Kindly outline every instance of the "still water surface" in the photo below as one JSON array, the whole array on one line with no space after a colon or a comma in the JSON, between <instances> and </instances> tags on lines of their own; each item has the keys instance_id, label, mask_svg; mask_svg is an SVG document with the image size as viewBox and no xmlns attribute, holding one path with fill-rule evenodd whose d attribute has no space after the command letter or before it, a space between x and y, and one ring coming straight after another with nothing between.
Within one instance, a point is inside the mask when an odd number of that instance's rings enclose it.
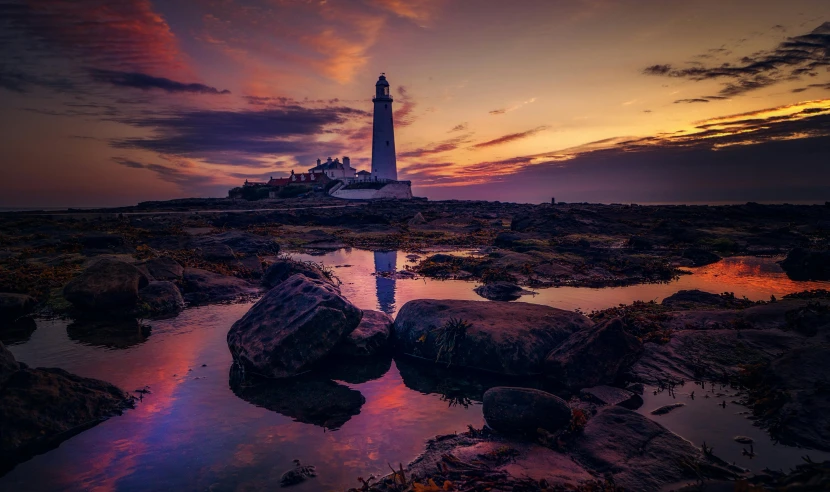
<instances>
[{"instance_id":1,"label":"still water surface","mask_svg":"<svg viewBox=\"0 0 830 492\"><path fill-rule=\"evenodd\" d=\"M482 426L481 393L499 381L452 373L402 360L375 360L361 366L342 364L325 369L326 375L307 382L307 388L324 388L323 398L342 411L326 416L294 386L253 387L234 392L229 385L231 361L225 339L229 327L249 309L250 303L190 308L174 319L149 322L150 332L135 331L116 341L86 335L63 320L40 320L31 337L8 347L18 359L33 366L56 366L84 376L107 380L129 391L147 387L152 391L134 409L74 437L56 449L25 462L0 479L1 490L256 490L277 488L281 474L292 467L293 458L317 466L318 477L291 489L296 491L339 490L358 485L356 477L388 471L387 463L407 462L422 452L424 440L434 435L466 430L467 424ZM828 283L790 282L772 259L733 258L700 268L672 283L600 289L568 288L547 289L521 300L587 312L637 300L659 300L677 290L695 288L715 292L730 291L757 301L809 288L829 288ZM739 413L745 409L730 403L724 410L714 400L646 391L643 414L678 397L688 406L655 419L699 446L705 439L719 456L751 469L786 468L798 463L805 450L773 445L762 431ZM402 268L409 262L405 253L341 250L321 256L294 255L330 265L344 282L342 293L362 309L381 309L393 315L407 301L420 298L480 299L472 290L475 284L458 280L392 279L372 274ZM756 457L750 460L730 438L739 434L756 438ZM830 459L827 453L808 452L815 459ZM355 391L363 395L366 403L355 404Z\"/></svg>"}]
</instances>

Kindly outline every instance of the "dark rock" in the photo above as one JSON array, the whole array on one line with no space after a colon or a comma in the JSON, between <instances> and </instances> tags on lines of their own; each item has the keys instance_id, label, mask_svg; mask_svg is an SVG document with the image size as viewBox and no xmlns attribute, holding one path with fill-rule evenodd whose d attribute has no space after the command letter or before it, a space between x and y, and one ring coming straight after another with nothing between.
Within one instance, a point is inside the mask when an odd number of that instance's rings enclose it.
<instances>
[{"instance_id":1,"label":"dark rock","mask_svg":"<svg viewBox=\"0 0 830 492\"><path fill-rule=\"evenodd\" d=\"M698 248L687 248L682 253L682 257L691 261L693 266L704 266L710 264L715 263L721 259L717 254Z\"/></svg>"},{"instance_id":2,"label":"dark rock","mask_svg":"<svg viewBox=\"0 0 830 492\"><path fill-rule=\"evenodd\" d=\"M263 269L261 260L256 256L251 256L239 260L239 264L245 272L245 276L254 278L258 279L262 277L263 273Z\"/></svg>"},{"instance_id":3,"label":"dark rock","mask_svg":"<svg viewBox=\"0 0 830 492\"><path fill-rule=\"evenodd\" d=\"M667 414L677 409L684 407L686 403L674 403L659 407L651 411L650 414L659 416Z\"/></svg>"},{"instance_id":4,"label":"dark rock","mask_svg":"<svg viewBox=\"0 0 830 492\"><path fill-rule=\"evenodd\" d=\"M252 295L257 292L257 288L246 281L238 278L219 274L200 269L190 268L185 268L182 283L182 289L186 301L198 304L203 303L218 302L234 300L247 295Z\"/></svg>"},{"instance_id":5,"label":"dark rock","mask_svg":"<svg viewBox=\"0 0 830 492\"><path fill-rule=\"evenodd\" d=\"M794 280L830 280L830 251L809 250L801 248L795 248L790 251L785 259L781 262L781 266L790 278Z\"/></svg>"},{"instance_id":6,"label":"dark rock","mask_svg":"<svg viewBox=\"0 0 830 492\"><path fill-rule=\"evenodd\" d=\"M132 309L138 299L138 291L149 283L148 278L134 266L126 262L109 259L102 259L93 263L64 287L64 297L78 309L101 311L120 311Z\"/></svg>"},{"instance_id":7,"label":"dark rock","mask_svg":"<svg viewBox=\"0 0 830 492\"><path fill-rule=\"evenodd\" d=\"M609 386L598 386L587 388L581 390L580 395L588 401L602 405L607 405L611 406L618 405L626 408L633 409L639 408L643 404L643 400L639 395L627 390Z\"/></svg>"},{"instance_id":8,"label":"dark rock","mask_svg":"<svg viewBox=\"0 0 830 492\"><path fill-rule=\"evenodd\" d=\"M77 376L60 369L31 369L20 363L19 369L9 375L0 389L0 474L10 469L17 463L55 447L61 442L84 430L101 422L110 416L115 415L132 406L132 401L123 391L106 382Z\"/></svg>"},{"instance_id":9,"label":"dark rock","mask_svg":"<svg viewBox=\"0 0 830 492\"><path fill-rule=\"evenodd\" d=\"M495 387L485 391L483 399L483 411L486 422L493 429L501 432L534 435L539 427L553 433L569 425L571 418L571 409L565 401L555 395L539 390L526 388L508 387Z\"/></svg>"},{"instance_id":10,"label":"dark rock","mask_svg":"<svg viewBox=\"0 0 830 492\"><path fill-rule=\"evenodd\" d=\"M359 325L334 348L333 353L346 356L370 356L384 353L389 348L393 319L388 315L379 311L365 310Z\"/></svg>"},{"instance_id":11,"label":"dark rock","mask_svg":"<svg viewBox=\"0 0 830 492\"><path fill-rule=\"evenodd\" d=\"M703 463L702 453L690 443L657 423L637 413L617 406L601 409L587 424L581 436L574 441L571 450L577 461L600 476L608 474L613 478L614 484L627 490L660 490L662 486L691 478L697 478L697 465Z\"/></svg>"},{"instance_id":12,"label":"dark rock","mask_svg":"<svg viewBox=\"0 0 830 492\"><path fill-rule=\"evenodd\" d=\"M639 358L643 350L642 344L637 338L626 331L621 320L613 319L601 324L575 332L549 354L545 362L545 374L563 386L574 389L613 383L619 376Z\"/></svg>"},{"instance_id":13,"label":"dark rock","mask_svg":"<svg viewBox=\"0 0 830 492\"><path fill-rule=\"evenodd\" d=\"M543 384L540 379L524 377L518 378L480 371L455 367L449 367L420 359L405 357L395 357L396 366L406 387L420 393L437 395L451 406L461 406L466 408L476 402L482 402L484 393L491 388L501 386L516 386L520 384L530 386Z\"/></svg>"},{"instance_id":14,"label":"dark rock","mask_svg":"<svg viewBox=\"0 0 830 492\"><path fill-rule=\"evenodd\" d=\"M147 275L150 279L161 280L176 281L181 279L183 275L184 269L180 264L173 259L168 257L159 257L147 260L137 264L136 267Z\"/></svg>"},{"instance_id":15,"label":"dark rock","mask_svg":"<svg viewBox=\"0 0 830 492\"><path fill-rule=\"evenodd\" d=\"M277 380L253 377L242 379L239 368L235 365L231 368L230 387L237 396L248 402L294 419L295 421L319 426L331 430L338 429L354 416L359 414L365 399L360 392L327 379L303 377Z\"/></svg>"},{"instance_id":16,"label":"dark rock","mask_svg":"<svg viewBox=\"0 0 830 492\"><path fill-rule=\"evenodd\" d=\"M416 213L414 217L408 221L408 225L412 226L425 224L427 222L426 221L423 216L419 211L418 213Z\"/></svg>"},{"instance_id":17,"label":"dark rock","mask_svg":"<svg viewBox=\"0 0 830 492\"><path fill-rule=\"evenodd\" d=\"M522 295L523 289L519 286L513 283L504 281L496 281L475 288L474 291L480 296L493 301L510 301L518 299Z\"/></svg>"},{"instance_id":18,"label":"dark rock","mask_svg":"<svg viewBox=\"0 0 830 492\"><path fill-rule=\"evenodd\" d=\"M745 300L718 294L709 293L694 289L696 290L682 290L663 299L660 305L679 310L683 309L706 308L729 308L748 307L753 305L754 303Z\"/></svg>"},{"instance_id":19,"label":"dark rock","mask_svg":"<svg viewBox=\"0 0 830 492\"><path fill-rule=\"evenodd\" d=\"M30 339L32 334L36 331L37 327L36 321L30 317L22 317L12 321L0 321L0 342L9 345L26 342Z\"/></svg>"},{"instance_id":20,"label":"dark rock","mask_svg":"<svg viewBox=\"0 0 830 492\"><path fill-rule=\"evenodd\" d=\"M32 297L24 294L8 293L0 293L0 321L10 321L31 313L36 305L36 300Z\"/></svg>"},{"instance_id":21,"label":"dark rock","mask_svg":"<svg viewBox=\"0 0 830 492\"><path fill-rule=\"evenodd\" d=\"M232 230L208 237L212 240L229 247L236 253L239 253L247 256L260 255L275 254L279 253L280 249L279 245L270 237L257 235L246 232L236 230Z\"/></svg>"},{"instance_id":22,"label":"dark rock","mask_svg":"<svg viewBox=\"0 0 830 492\"><path fill-rule=\"evenodd\" d=\"M267 377L282 378L293 376L306 371L330 352L340 341L357 327L362 315L361 311L340 295L339 290L325 282L310 279L302 275L295 275L267 293L239 320L232 326L227 336L228 344L235 361L251 373Z\"/></svg>"},{"instance_id":23,"label":"dark rock","mask_svg":"<svg viewBox=\"0 0 830 492\"><path fill-rule=\"evenodd\" d=\"M292 260L284 257L273 262L266 270L262 277L262 281L265 286L272 288L280 284L292 276L298 274L304 275L308 278L334 284L334 281L322 271L315 263Z\"/></svg>"},{"instance_id":24,"label":"dark rock","mask_svg":"<svg viewBox=\"0 0 830 492\"><path fill-rule=\"evenodd\" d=\"M828 391L828 375L830 375L830 344L817 344L812 346L797 348L772 361L764 373L761 387L766 391L756 397L754 407L756 415L761 415L763 424L776 424L770 429L774 437L783 443L830 451L830 391ZM768 407L771 400L774 406Z\"/></svg>"},{"instance_id":25,"label":"dark rock","mask_svg":"<svg viewBox=\"0 0 830 492\"><path fill-rule=\"evenodd\" d=\"M653 242L650 240L642 237L636 236L631 236L627 242L627 246L635 250L642 251L651 250L653 247Z\"/></svg>"},{"instance_id":26,"label":"dark rock","mask_svg":"<svg viewBox=\"0 0 830 492\"><path fill-rule=\"evenodd\" d=\"M312 478L317 476L316 469L313 465L302 465L300 460L294 460L295 466L293 469L287 471L281 475L280 482L280 487L287 487L301 483L307 479Z\"/></svg>"},{"instance_id":27,"label":"dark rock","mask_svg":"<svg viewBox=\"0 0 830 492\"><path fill-rule=\"evenodd\" d=\"M351 384L361 384L381 378L390 370L392 362L392 356L388 354L382 355L354 358L355 357L328 357L322 360L314 370L315 374L319 373L327 378L338 381L342 381Z\"/></svg>"},{"instance_id":28,"label":"dark rock","mask_svg":"<svg viewBox=\"0 0 830 492\"><path fill-rule=\"evenodd\" d=\"M400 310L395 321L395 346L399 352L433 361L510 375L532 375L541 373L546 355L574 332L592 326L592 322L580 314L544 306L518 302L506 303L482 301L448 300L415 300L407 303Z\"/></svg>"},{"instance_id":29,"label":"dark rock","mask_svg":"<svg viewBox=\"0 0 830 492\"><path fill-rule=\"evenodd\" d=\"M203 258L210 262L224 262L224 263L237 261L233 250L228 246L222 243L206 242L199 246L199 249Z\"/></svg>"},{"instance_id":30,"label":"dark rock","mask_svg":"<svg viewBox=\"0 0 830 492\"><path fill-rule=\"evenodd\" d=\"M148 315L161 315L174 314L180 312L184 306L184 300L178 288L174 283L167 281L152 281L145 287L139 291L139 296L140 308Z\"/></svg>"},{"instance_id":31,"label":"dark rock","mask_svg":"<svg viewBox=\"0 0 830 492\"><path fill-rule=\"evenodd\" d=\"M16 361L13 355L1 342L0 345L0 389L7 379L15 372L19 369L19 365Z\"/></svg>"},{"instance_id":32,"label":"dark rock","mask_svg":"<svg viewBox=\"0 0 830 492\"><path fill-rule=\"evenodd\" d=\"M509 248L515 245L523 239L520 235L513 233L503 232L498 234L494 240L494 245L498 247L505 248Z\"/></svg>"},{"instance_id":33,"label":"dark rock","mask_svg":"<svg viewBox=\"0 0 830 492\"><path fill-rule=\"evenodd\" d=\"M78 238L78 241L84 249L93 250L117 250L122 248L126 243L123 236L114 234L90 232L83 235Z\"/></svg>"},{"instance_id":34,"label":"dark rock","mask_svg":"<svg viewBox=\"0 0 830 492\"><path fill-rule=\"evenodd\" d=\"M95 319L77 319L66 327L68 338L88 345L119 349L125 349L143 343L151 335L151 327L140 323L133 318Z\"/></svg>"}]
</instances>

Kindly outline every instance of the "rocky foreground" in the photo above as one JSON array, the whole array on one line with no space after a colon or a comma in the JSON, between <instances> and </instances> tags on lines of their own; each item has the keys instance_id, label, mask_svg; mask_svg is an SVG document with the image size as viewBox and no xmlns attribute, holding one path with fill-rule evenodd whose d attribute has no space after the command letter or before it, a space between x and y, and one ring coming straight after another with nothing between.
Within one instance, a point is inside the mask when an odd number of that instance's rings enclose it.
<instances>
[{"instance_id":1,"label":"rocky foreground","mask_svg":"<svg viewBox=\"0 0 830 492\"><path fill-rule=\"evenodd\" d=\"M738 388L760 424L783 443L830 451L829 391L830 293L814 291L760 304L720 294L684 290L659 303L637 303L587 315L518 302L419 300L404 304L394 321L383 313L360 310L341 294L338 279L319 265L290 260L279 252L296 248L323 250L351 246L416 250L437 245L475 248L479 254L461 257L441 253L427 256L410 274L480 280L479 296L499 301L517 299L525 286L584 285L603 286L667 280L681 273L680 267L708 264L730 254L787 254L782 266L793 279L827 279L830 207L766 206L751 204L729 207L654 207L583 205L523 205L475 202L344 204L318 201L271 204L281 209L237 213L238 202L193 202L145 204L133 209L48 215L22 214L0 216L0 340L7 343L25 341L35 328L31 315L71 315L68 335L85 343L126 346L145 340L148 328L138 320L177 315L185 306L260 297L247 314L230 328L227 341L235 362L229 377L233 392L247 401L328 429L337 429L360 411L364 396L334 380L356 382L384 373L395 356L404 381L428 392L433 383L408 368L408 359L450 374L463 371L491 374L505 382L474 386L474 400L483 400L487 428L431 440L424 455L382 479L366 480L360 490L653 490L697 480L741 482L746 474L633 411L644 383L671 390L678 385L715 382ZM53 369L30 369L0 346L0 462L6 468L130 406L129 396L111 385ZM826 467L806 463L803 475L826 484ZM767 486L792 477L752 477L756 486ZM470 400L464 391L446 398L463 403Z\"/></svg>"}]
</instances>

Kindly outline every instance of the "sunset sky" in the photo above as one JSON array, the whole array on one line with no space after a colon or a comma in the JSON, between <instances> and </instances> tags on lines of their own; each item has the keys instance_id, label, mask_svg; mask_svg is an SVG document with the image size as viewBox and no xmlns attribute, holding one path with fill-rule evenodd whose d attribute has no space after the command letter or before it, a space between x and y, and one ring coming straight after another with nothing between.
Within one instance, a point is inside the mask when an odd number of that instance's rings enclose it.
<instances>
[{"instance_id":1,"label":"sunset sky","mask_svg":"<svg viewBox=\"0 0 830 492\"><path fill-rule=\"evenodd\" d=\"M146 200L223 195L246 179L260 180L308 170L318 158L350 156L354 167L368 169L371 150L371 98L378 75L385 71L393 89L399 178L411 180L417 196L532 202L564 201L670 203L770 201L822 203L830 199L830 3L826 0L739 0L567 0L0 0L0 127L3 133L0 159L0 207L127 205Z\"/></svg>"}]
</instances>

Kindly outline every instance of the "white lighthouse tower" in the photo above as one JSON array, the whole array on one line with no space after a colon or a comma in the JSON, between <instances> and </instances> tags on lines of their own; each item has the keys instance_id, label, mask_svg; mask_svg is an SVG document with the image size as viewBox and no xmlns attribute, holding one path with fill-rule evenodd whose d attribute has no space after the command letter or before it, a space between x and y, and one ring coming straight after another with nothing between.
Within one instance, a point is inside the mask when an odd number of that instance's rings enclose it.
<instances>
[{"instance_id":1,"label":"white lighthouse tower","mask_svg":"<svg viewBox=\"0 0 830 492\"><path fill-rule=\"evenodd\" d=\"M385 74L381 74L376 84L376 92L373 100L374 108L372 152L372 179L378 181L397 180L397 173L392 104L393 100L390 94L390 87Z\"/></svg>"}]
</instances>

